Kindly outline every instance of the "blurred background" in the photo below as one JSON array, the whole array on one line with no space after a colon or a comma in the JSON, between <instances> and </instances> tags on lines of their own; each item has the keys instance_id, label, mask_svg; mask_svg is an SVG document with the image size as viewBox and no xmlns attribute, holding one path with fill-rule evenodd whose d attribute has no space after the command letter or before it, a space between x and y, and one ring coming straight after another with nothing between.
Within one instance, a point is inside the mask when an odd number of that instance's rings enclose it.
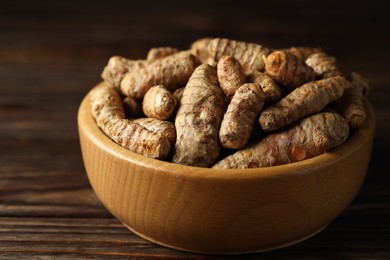
<instances>
[{"instance_id":1,"label":"blurred background","mask_svg":"<svg viewBox=\"0 0 390 260\"><path fill-rule=\"evenodd\" d=\"M368 74L367 66L384 76L387 68L382 65L389 57L389 53L386 49L389 43L389 32L387 24L387 10L381 1L337 1L333 0L323 1L234 1L230 4L223 1L121 1L94 1L90 0L80 1L39 1L3 0L0 12L1 26L1 56L2 68L5 62L22 65L29 61L41 66L51 63L57 66L73 65L78 68L71 74L75 77L91 73L96 76L110 56L118 54L134 59L145 57L147 50L152 47L169 45L181 48L188 48L191 42L200 37L224 37L256 42L272 48L279 48L289 46L319 46L338 58L339 65L346 70L357 70L366 75L375 83L375 78ZM353 64L346 64L350 56L358 56L361 62ZM64 75L70 72L52 67ZM87 68L81 65L88 63Z\"/></svg>"},{"instance_id":2,"label":"blurred background","mask_svg":"<svg viewBox=\"0 0 390 260\"><path fill-rule=\"evenodd\" d=\"M388 9L383 1L376 0L342 1L331 0L325 1L245 1L185 1L169 0L163 1L41 0L33 1L11 0L0 0L0 251L9 256L16 252L34 252L41 247L51 253L80 249L82 244L87 252L94 246L73 241L64 249L59 249L49 242L53 238L48 230L41 227L49 225L57 232L62 232L55 223L57 218L66 218L70 222L76 219L95 222L102 230L104 225L114 225L123 238L128 234L101 205L90 188L84 170L79 146L76 117L79 104L87 92L101 80L100 75L110 56L118 55L133 59L145 58L148 50L153 47L170 46L185 49L195 40L202 37L223 37L259 43L270 48L280 48L294 46L320 47L329 54L336 57L340 69L346 73L356 71L365 77L372 86L369 96L377 115L377 129L372 159L365 184L354 203L346 213L318 237L300 246L281 251L280 255L309 250L306 254L320 252L326 242L331 252L357 256L357 248L367 248L360 256L369 256L375 252L389 252L389 242L390 193L388 189L389 176L386 171L390 141L390 113L388 99L390 95L390 29L388 25ZM112 245L112 236L99 237L102 247L111 245L111 251L120 250L120 245ZM86 224L79 224L79 229L91 235L90 241L97 239L93 230ZM28 243L20 246L21 234L30 234L29 238L24 238ZM163 249L146 244L156 252ZM355 230L357 226L362 227L364 232ZM134 247L141 252L145 249ZM168 255L173 251L163 251ZM129 242L133 237L124 239Z\"/></svg>"}]
</instances>

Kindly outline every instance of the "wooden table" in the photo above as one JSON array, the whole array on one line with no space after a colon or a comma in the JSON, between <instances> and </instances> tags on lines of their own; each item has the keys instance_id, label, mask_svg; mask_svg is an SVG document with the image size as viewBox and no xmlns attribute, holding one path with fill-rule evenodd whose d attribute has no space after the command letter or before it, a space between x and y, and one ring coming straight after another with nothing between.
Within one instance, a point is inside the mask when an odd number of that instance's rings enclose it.
<instances>
[{"instance_id":1,"label":"wooden table","mask_svg":"<svg viewBox=\"0 0 390 260\"><path fill-rule=\"evenodd\" d=\"M207 258L208 256L177 251L157 245L140 238L123 227L102 205L90 187L83 165L79 144L76 117L79 104L84 96L100 80L100 73L111 55L120 55L133 59L144 58L149 47L172 46L185 49L193 41L203 36L223 37L256 42L274 48L303 45L321 48L338 58L339 67L345 72L357 71L369 80L372 87L369 97L376 111L377 127L372 156L366 179L356 199L340 216L318 235L296 245L269 252L242 256L247 258L340 259L390 259L390 197L388 165L390 121L389 97L390 93L389 63L390 59L390 39L386 8L378 1L356 1L352 4L331 1L306 4L302 1L271 2L256 6L241 0L234 4L211 3L207 1L186 2L184 7L180 1L158 1L151 3L136 1L35 1L1 0L0 15L0 259L37 259L146 258Z\"/></svg>"}]
</instances>

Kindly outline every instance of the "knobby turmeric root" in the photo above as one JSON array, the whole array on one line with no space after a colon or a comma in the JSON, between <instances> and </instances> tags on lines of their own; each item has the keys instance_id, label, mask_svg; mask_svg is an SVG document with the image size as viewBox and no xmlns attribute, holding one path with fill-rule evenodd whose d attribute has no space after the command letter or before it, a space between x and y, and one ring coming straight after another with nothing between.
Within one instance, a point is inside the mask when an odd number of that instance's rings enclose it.
<instances>
[{"instance_id":1,"label":"knobby turmeric root","mask_svg":"<svg viewBox=\"0 0 390 260\"><path fill-rule=\"evenodd\" d=\"M218 79L220 86L229 100L231 100L236 91L241 85L245 84L245 75L242 67L238 60L231 56L223 55L220 59L217 64L217 73Z\"/></svg>"},{"instance_id":2,"label":"knobby turmeric root","mask_svg":"<svg viewBox=\"0 0 390 260\"><path fill-rule=\"evenodd\" d=\"M291 92L275 104L268 107L261 112L259 120L261 126L264 131L269 131L279 129L292 123L303 117L320 111L328 104L340 98L346 88L348 88L350 83L343 77L338 76L310 82L305 84Z\"/></svg>"},{"instance_id":3,"label":"knobby turmeric root","mask_svg":"<svg viewBox=\"0 0 390 260\"><path fill-rule=\"evenodd\" d=\"M215 66L217 63L211 56L208 51L208 49L207 47L209 43L213 38L207 37L203 38L201 38L195 41L191 44L190 49L191 53L198 58L200 62L204 64L208 64L212 66Z\"/></svg>"},{"instance_id":4,"label":"knobby turmeric root","mask_svg":"<svg viewBox=\"0 0 390 260\"><path fill-rule=\"evenodd\" d=\"M318 52L322 51L321 50L320 48L316 48L300 46L296 47L297 46L294 46L280 50L284 51L288 51L290 52L303 61L304 61L312 54Z\"/></svg>"},{"instance_id":5,"label":"knobby turmeric root","mask_svg":"<svg viewBox=\"0 0 390 260\"><path fill-rule=\"evenodd\" d=\"M261 57L268 54L270 50L263 46L255 43L251 43L229 39L223 38L203 38L200 42L196 42L192 45L192 49L193 53L198 53L201 55L201 59L209 64L214 66L220 59L223 55L231 56L238 60L243 68L245 73L249 74L255 71L262 71L264 67L264 62Z\"/></svg>"},{"instance_id":6,"label":"knobby turmeric root","mask_svg":"<svg viewBox=\"0 0 390 260\"><path fill-rule=\"evenodd\" d=\"M370 90L370 85L368 81L364 79L362 75L356 72L351 72L353 73L350 73L349 77L348 77L351 82L351 83L357 90L359 96L367 96Z\"/></svg>"},{"instance_id":7,"label":"knobby turmeric root","mask_svg":"<svg viewBox=\"0 0 390 260\"><path fill-rule=\"evenodd\" d=\"M124 95L132 97L136 99L142 99L147 91L153 86L160 85L164 85L169 91L173 92L176 88L181 87L186 84L192 73L199 63L197 59L188 51L182 51L154 61L146 66L135 69L126 74L121 83L121 90Z\"/></svg>"},{"instance_id":8,"label":"knobby turmeric root","mask_svg":"<svg viewBox=\"0 0 390 260\"><path fill-rule=\"evenodd\" d=\"M134 123L127 119L125 119L125 115L120 96L113 86L103 85L102 87L94 89L90 94L90 98L92 109L92 114L98 126L108 137L121 146L139 154L152 158L159 159L165 159L169 154L171 146L167 138L161 134L150 132L145 128L138 124Z\"/></svg>"},{"instance_id":9,"label":"knobby turmeric root","mask_svg":"<svg viewBox=\"0 0 390 260\"><path fill-rule=\"evenodd\" d=\"M99 127L102 126L104 129L106 125L111 123L125 118L125 112L122 103L120 95L114 87L107 84L103 84L97 88L94 88L90 93L90 100L92 107L92 113Z\"/></svg>"},{"instance_id":10,"label":"knobby turmeric root","mask_svg":"<svg viewBox=\"0 0 390 260\"><path fill-rule=\"evenodd\" d=\"M327 55L326 53L322 52L317 52L312 54L305 60L306 64L313 68L314 71L318 79L319 78L326 78L336 76L342 76L342 73L341 73L336 65L336 61L335 57Z\"/></svg>"},{"instance_id":11,"label":"knobby turmeric root","mask_svg":"<svg viewBox=\"0 0 390 260\"><path fill-rule=\"evenodd\" d=\"M282 88L270 77L264 73L260 72L255 72L249 75L248 74L247 81L249 82L256 83L260 84L265 96L265 104L268 105L272 104L280 100L284 94L284 92Z\"/></svg>"},{"instance_id":12,"label":"knobby turmeric root","mask_svg":"<svg viewBox=\"0 0 390 260\"><path fill-rule=\"evenodd\" d=\"M181 99L183 95L184 89L184 87L182 87L177 89L171 94L173 95L177 102L177 104L180 104Z\"/></svg>"},{"instance_id":13,"label":"knobby turmeric root","mask_svg":"<svg viewBox=\"0 0 390 260\"><path fill-rule=\"evenodd\" d=\"M175 125L172 123L168 121L164 121L159 119L153 118L138 118L134 120L132 120L132 122L140 125L141 126L154 133L160 134L166 137L170 143L171 147L174 147L176 140L176 132Z\"/></svg>"},{"instance_id":14,"label":"knobby turmeric root","mask_svg":"<svg viewBox=\"0 0 390 260\"><path fill-rule=\"evenodd\" d=\"M219 159L221 147L218 136L219 131L225 108L225 96L218 83L216 68L206 64L197 67L191 76L184 90L181 100L181 104L176 115L175 124L177 134L177 138L174 150L173 162L186 165L208 167L212 165Z\"/></svg>"},{"instance_id":15,"label":"knobby turmeric root","mask_svg":"<svg viewBox=\"0 0 390 260\"><path fill-rule=\"evenodd\" d=\"M166 120L170 118L173 114L176 108L177 102L174 96L165 87L161 85L157 85L150 88L146 93L143 99L142 108L144 113L147 117L156 118L162 120Z\"/></svg>"},{"instance_id":16,"label":"knobby turmeric root","mask_svg":"<svg viewBox=\"0 0 390 260\"><path fill-rule=\"evenodd\" d=\"M163 47L158 47L152 48L148 51L147 58L148 61L154 61L168 56L175 53L179 52L179 49L172 47L167 46Z\"/></svg>"},{"instance_id":17,"label":"knobby turmeric root","mask_svg":"<svg viewBox=\"0 0 390 260\"><path fill-rule=\"evenodd\" d=\"M301 120L296 124L285 130L268 135L249 147L238 151L215 164L212 168L251 168L264 167L285 164L300 161L320 155L327 151L336 147L342 143L347 139L349 132L349 128L345 119L341 116L335 113L324 112L316 114Z\"/></svg>"},{"instance_id":18,"label":"knobby turmeric root","mask_svg":"<svg viewBox=\"0 0 390 260\"><path fill-rule=\"evenodd\" d=\"M265 68L266 73L272 78L283 86L290 91L302 85L315 79L315 74L313 69L303 61L290 52L288 51L273 51L269 56L264 56Z\"/></svg>"},{"instance_id":19,"label":"knobby turmeric root","mask_svg":"<svg viewBox=\"0 0 390 260\"><path fill-rule=\"evenodd\" d=\"M366 109L363 100L368 91L369 87L368 83L357 73L354 72L350 74L349 79L351 83L349 87L345 90L343 95L340 99L336 101L336 109L347 121L350 127L356 129L362 128L366 124L367 118Z\"/></svg>"},{"instance_id":20,"label":"knobby turmeric root","mask_svg":"<svg viewBox=\"0 0 390 260\"><path fill-rule=\"evenodd\" d=\"M120 56L114 56L109 59L108 63L102 72L101 77L110 85L120 89L120 84L123 79L128 72L133 70L137 70L144 67L151 62L144 60L130 60Z\"/></svg>"},{"instance_id":21,"label":"knobby turmeric root","mask_svg":"<svg viewBox=\"0 0 390 260\"><path fill-rule=\"evenodd\" d=\"M238 88L233 97L224 115L219 132L220 142L224 148L233 149L239 149L246 145L251 136L254 125L260 111L264 105L265 97L264 93L258 83L246 83Z\"/></svg>"}]
</instances>

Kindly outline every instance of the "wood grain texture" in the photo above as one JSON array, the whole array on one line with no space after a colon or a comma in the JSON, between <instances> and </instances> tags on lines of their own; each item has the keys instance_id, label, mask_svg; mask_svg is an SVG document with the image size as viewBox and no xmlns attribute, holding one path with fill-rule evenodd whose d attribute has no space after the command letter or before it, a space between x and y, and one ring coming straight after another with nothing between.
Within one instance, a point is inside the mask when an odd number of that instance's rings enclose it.
<instances>
[{"instance_id":1,"label":"wood grain texture","mask_svg":"<svg viewBox=\"0 0 390 260\"><path fill-rule=\"evenodd\" d=\"M112 259L149 258L172 259L193 258L198 259L211 258L204 255L185 253L156 245L140 238L126 229L105 209L92 190L87 178L81 155L76 118L79 105L86 93L100 81L100 74L110 56L119 55L135 59L145 57L149 48L166 45L183 48L197 38L207 36L221 36L260 43L275 48L297 45L319 46L337 58L340 67L344 72L357 71L369 80L372 86L369 96L376 113L377 125L372 156L366 178L358 195L348 209L318 235L294 246L266 253L246 255L241 258L287 259L390 259L390 194L387 156L389 152L390 112L388 102L390 79L388 75L390 55L390 37L387 25L387 11L384 1L327 1L326 5L319 1L261 2L260 7L249 3L213 3L209 1L185 2L172 0L153 3L137 1L54 1L40 0L32 2L17 0L3 0L0 9L0 259Z\"/></svg>"}]
</instances>

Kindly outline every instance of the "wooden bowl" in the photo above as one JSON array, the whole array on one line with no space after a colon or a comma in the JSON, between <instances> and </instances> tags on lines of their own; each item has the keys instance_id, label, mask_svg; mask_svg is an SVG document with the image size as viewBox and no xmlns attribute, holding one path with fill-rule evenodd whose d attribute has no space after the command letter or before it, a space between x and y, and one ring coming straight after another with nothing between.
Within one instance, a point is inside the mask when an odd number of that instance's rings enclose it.
<instances>
[{"instance_id":1,"label":"wooden bowl","mask_svg":"<svg viewBox=\"0 0 390 260\"><path fill-rule=\"evenodd\" d=\"M320 231L341 214L357 194L364 180L370 158L375 126L375 116L371 105L367 102L368 118L367 127L354 132L344 144L329 152L311 159L285 165L254 169L236 170L224 170L185 166L152 159L139 155L119 146L106 136L97 126L91 114L88 94L81 103L78 114L78 123L82 155L89 180L96 194L108 210L131 231L148 240L168 247L191 252L219 254L235 254L265 251L287 246L304 240Z\"/></svg>"}]
</instances>

